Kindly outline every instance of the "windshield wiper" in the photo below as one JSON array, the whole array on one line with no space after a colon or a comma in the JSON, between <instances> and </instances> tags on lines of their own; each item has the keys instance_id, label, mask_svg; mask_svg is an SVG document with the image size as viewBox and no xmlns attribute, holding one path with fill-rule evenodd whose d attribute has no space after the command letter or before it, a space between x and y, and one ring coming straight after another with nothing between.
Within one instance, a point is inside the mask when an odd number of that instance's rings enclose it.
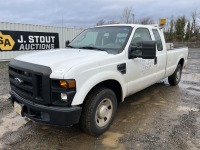
<instances>
[{"instance_id":1,"label":"windshield wiper","mask_svg":"<svg viewBox=\"0 0 200 150\"><path fill-rule=\"evenodd\" d=\"M105 49L97 48L99 47L87 46L82 46L84 47L79 47L79 49L90 49L94 50L107 51Z\"/></svg>"},{"instance_id":2,"label":"windshield wiper","mask_svg":"<svg viewBox=\"0 0 200 150\"><path fill-rule=\"evenodd\" d=\"M73 46L69 45L68 45L65 47L74 48Z\"/></svg>"}]
</instances>

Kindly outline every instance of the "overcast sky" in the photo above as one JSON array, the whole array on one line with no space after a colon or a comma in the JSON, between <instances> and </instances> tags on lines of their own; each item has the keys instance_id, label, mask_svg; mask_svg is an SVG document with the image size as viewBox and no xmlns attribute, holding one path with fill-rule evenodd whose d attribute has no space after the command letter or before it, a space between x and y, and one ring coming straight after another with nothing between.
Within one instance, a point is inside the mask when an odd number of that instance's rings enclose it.
<instances>
[{"instance_id":1,"label":"overcast sky","mask_svg":"<svg viewBox=\"0 0 200 150\"><path fill-rule=\"evenodd\" d=\"M120 21L120 17L124 8L128 6L128 7L132 7L136 19L144 17L151 17L156 20L159 20L159 18L170 18L170 16L177 16L184 15L189 16L192 11L196 9L200 6L200 0L0 0L0 22L13 22L20 23L37 24L58 26L62 26L62 15L63 17L63 26L74 27L86 27L93 26L97 21L101 19L108 20L116 20Z\"/></svg>"}]
</instances>

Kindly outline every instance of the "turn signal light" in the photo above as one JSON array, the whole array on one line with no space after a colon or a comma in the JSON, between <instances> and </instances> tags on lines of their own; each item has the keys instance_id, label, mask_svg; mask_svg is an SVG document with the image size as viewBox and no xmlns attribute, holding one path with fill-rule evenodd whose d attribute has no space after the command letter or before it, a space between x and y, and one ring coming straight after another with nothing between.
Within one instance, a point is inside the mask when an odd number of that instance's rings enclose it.
<instances>
[{"instance_id":1,"label":"turn signal light","mask_svg":"<svg viewBox=\"0 0 200 150\"><path fill-rule=\"evenodd\" d=\"M60 86L64 88L75 88L76 87L76 83L75 80L60 80Z\"/></svg>"},{"instance_id":2,"label":"turn signal light","mask_svg":"<svg viewBox=\"0 0 200 150\"><path fill-rule=\"evenodd\" d=\"M71 88L75 88L76 87L76 83L75 80L69 80L68 83L68 87Z\"/></svg>"},{"instance_id":3,"label":"turn signal light","mask_svg":"<svg viewBox=\"0 0 200 150\"><path fill-rule=\"evenodd\" d=\"M63 80L60 80L60 86L64 88L67 88L68 86L67 81Z\"/></svg>"}]
</instances>

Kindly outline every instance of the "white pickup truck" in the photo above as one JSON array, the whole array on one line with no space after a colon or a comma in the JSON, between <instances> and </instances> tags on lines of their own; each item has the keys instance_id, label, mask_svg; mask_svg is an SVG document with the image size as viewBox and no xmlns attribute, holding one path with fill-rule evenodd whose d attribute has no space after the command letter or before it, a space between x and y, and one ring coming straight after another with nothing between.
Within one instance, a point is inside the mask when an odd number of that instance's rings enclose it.
<instances>
[{"instance_id":1,"label":"white pickup truck","mask_svg":"<svg viewBox=\"0 0 200 150\"><path fill-rule=\"evenodd\" d=\"M99 26L87 29L70 42L66 42L66 49L52 50L37 52L20 56L12 60L9 64L9 73L11 89L10 93L12 101L14 104L14 110L20 114L38 122L55 125L68 126L79 123L81 128L86 132L92 135L99 135L103 133L109 128L112 123L117 110L117 104L124 101L125 97L133 94L163 79L168 77L169 84L173 86L178 84L180 80L183 67L187 64L188 48L186 47L174 49L166 49L166 45L162 29L155 25L120 24L116 25L111 25Z\"/></svg>"}]
</instances>

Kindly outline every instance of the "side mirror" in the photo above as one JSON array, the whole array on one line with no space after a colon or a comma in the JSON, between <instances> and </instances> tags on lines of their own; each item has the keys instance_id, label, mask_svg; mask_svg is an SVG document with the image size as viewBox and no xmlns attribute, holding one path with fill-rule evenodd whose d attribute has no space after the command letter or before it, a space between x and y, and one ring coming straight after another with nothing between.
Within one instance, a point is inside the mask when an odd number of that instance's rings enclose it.
<instances>
[{"instance_id":1,"label":"side mirror","mask_svg":"<svg viewBox=\"0 0 200 150\"><path fill-rule=\"evenodd\" d=\"M70 41L68 39L65 44L65 48L66 47L69 45Z\"/></svg>"},{"instance_id":2,"label":"side mirror","mask_svg":"<svg viewBox=\"0 0 200 150\"><path fill-rule=\"evenodd\" d=\"M141 41L137 43L137 46L130 46L129 51L129 59L136 58L150 59L154 59L156 56L156 41Z\"/></svg>"}]
</instances>

